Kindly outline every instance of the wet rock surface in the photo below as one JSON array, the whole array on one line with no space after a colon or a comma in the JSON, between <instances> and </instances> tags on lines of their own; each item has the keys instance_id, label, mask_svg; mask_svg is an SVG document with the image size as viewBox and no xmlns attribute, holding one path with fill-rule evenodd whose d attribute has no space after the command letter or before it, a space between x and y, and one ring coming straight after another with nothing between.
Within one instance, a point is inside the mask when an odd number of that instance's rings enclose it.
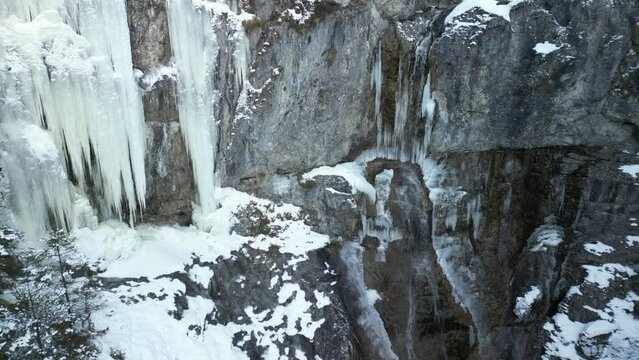
<instances>
[{"instance_id":1,"label":"wet rock surface","mask_svg":"<svg viewBox=\"0 0 639 360\"><path fill-rule=\"evenodd\" d=\"M220 123L219 160L224 183L263 197L299 205L307 214L306 222L342 245L313 254L309 263L298 269L300 279L321 275L321 260L338 267L331 301L341 306L328 315L340 330L340 344L352 342L337 353L322 353L321 345L287 340L322 358L380 358L388 350L401 359L532 358L554 355L552 342L560 338L558 314L585 323L598 320L596 314L583 306L601 309L637 289L636 277L617 272L605 291L587 280L590 267L616 263L637 270L637 246L625 237L634 232L636 192L633 177L620 173L619 166L633 163L636 148L638 9L634 1L594 1L524 1L512 6L506 16L475 8L451 20L446 17L460 1L403 2L375 1L268 2L255 0L236 4L256 17L242 23L250 41L250 89L233 87L232 71L222 78L216 116ZM175 77L163 76L144 95L148 126L150 174L159 181L150 185L147 216L158 221L187 221L193 190L175 111ZM264 289L266 262L249 271L248 259L261 256L275 264L285 261L272 254L249 251L217 265L207 293L223 303L215 320L224 324L241 316L246 297L265 304L274 302L275 290ZM321 176L304 182L300 175L314 167L351 160L378 144L386 132L395 150L381 156L397 160L369 163L367 178L372 185L383 170L392 170L388 199L382 205L392 222L381 224L380 210L339 176ZM144 72L158 65L169 65L165 12L161 4L130 3L135 64ZM362 286L379 294L373 305L386 331L389 348L381 351L356 319L367 311L359 305L362 294L352 289L340 248L360 243ZM419 141L445 171L444 192L424 187L423 170L405 163ZM610 333L593 338L583 336L571 343L580 357L596 358L605 352ZM235 230L242 234L276 232L265 216L249 211ZM379 55L381 71L380 118L378 122L371 69ZM253 338L242 345L257 359L263 351ZM229 70L232 58L222 54L219 66ZM245 287L229 279L242 272ZM219 37L222 46L234 47L223 35ZM429 93L434 112L424 105Z\"/></svg>"},{"instance_id":2,"label":"wet rock surface","mask_svg":"<svg viewBox=\"0 0 639 360\"><path fill-rule=\"evenodd\" d=\"M474 8L449 21L448 16L461 1L232 1L231 8L256 15L242 21L251 49L245 84L236 83L234 27L223 20L215 30L219 45L215 118L219 129L217 169L223 184L274 201L270 206L251 204L237 213L230 233L260 241L282 234L281 221L295 221L330 237L332 244L301 257L278 249L244 245L223 259L194 255L180 270L136 277L91 274L107 300L126 305L159 304L196 339L210 328L225 327L234 334L233 345L253 359L268 357L344 359L524 359L542 358L627 359L639 357L636 329L639 285L639 190L635 173L621 167L637 163L637 114L639 110L639 7L635 1L519 1L505 16ZM143 96L146 123L148 191L143 222L189 225L195 190L190 160L181 132L177 107L179 76L172 64L165 1L127 1L133 58ZM376 190L377 201L370 201L342 176L324 175L305 180L302 175L313 168L352 160L366 157L364 177ZM430 156L441 173L434 186L418 156ZM284 202L303 208L294 218L274 211ZM0 252L1 272L8 273L16 260ZM0 282L2 292L14 285L3 277ZM2 311L14 306L2 297ZM379 61L379 79L371 74ZM8 242L0 236L1 251Z\"/></svg>"}]
</instances>

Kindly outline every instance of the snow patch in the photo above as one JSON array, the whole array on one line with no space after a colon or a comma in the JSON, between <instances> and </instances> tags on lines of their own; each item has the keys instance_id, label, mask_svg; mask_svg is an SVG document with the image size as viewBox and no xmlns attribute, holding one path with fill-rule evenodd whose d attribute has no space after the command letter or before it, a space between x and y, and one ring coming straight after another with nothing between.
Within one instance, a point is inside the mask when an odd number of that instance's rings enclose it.
<instances>
[{"instance_id":1,"label":"snow patch","mask_svg":"<svg viewBox=\"0 0 639 360\"><path fill-rule=\"evenodd\" d=\"M524 318L530 314L532 307L541 297L541 292L538 286L532 286L531 289L522 296L518 297L515 302L515 307L513 311L519 320Z\"/></svg>"},{"instance_id":2,"label":"snow patch","mask_svg":"<svg viewBox=\"0 0 639 360\"><path fill-rule=\"evenodd\" d=\"M551 247L556 247L563 241L563 237L564 233L562 228L558 226L550 224L546 224L537 228L531 236L528 242L529 249L533 252L543 251L547 251Z\"/></svg>"},{"instance_id":3,"label":"snow patch","mask_svg":"<svg viewBox=\"0 0 639 360\"><path fill-rule=\"evenodd\" d=\"M630 165L624 165L619 167L619 168L622 172L632 176L633 179L636 179L638 174L639 174L639 164L632 164Z\"/></svg>"},{"instance_id":4,"label":"snow patch","mask_svg":"<svg viewBox=\"0 0 639 360\"><path fill-rule=\"evenodd\" d=\"M168 66L164 65L153 68L142 74L141 78L141 82L145 91L151 91L157 83L165 78L170 79L173 81L177 81L178 77L178 70L173 63Z\"/></svg>"},{"instance_id":5,"label":"snow patch","mask_svg":"<svg viewBox=\"0 0 639 360\"><path fill-rule=\"evenodd\" d=\"M351 188L352 194L356 194L358 192L364 193L373 204L376 199L376 190L366 179L364 175L365 164L354 162L348 162L346 163L341 163L331 167L329 166L323 166L312 170L302 175L302 180L309 180L319 176L339 176L345 179L350 184Z\"/></svg>"},{"instance_id":6,"label":"snow patch","mask_svg":"<svg viewBox=\"0 0 639 360\"><path fill-rule=\"evenodd\" d=\"M559 49L560 47L547 41L542 43L537 43L533 48L536 52L538 54L542 55L542 57L544 57L549 54Z\"/></svg>"},{"instance_id":7,"label":"snow patch","mask_svg":"<svg viewBox=\"0 0 639 360\"><path fill-rule=\"evenodd\" d=\"M630 292L623 298L614 298L606 304L603 310L590 309L599 315L601 319L586 323L571 320L565 313L560 313L554 316L551 321L545 324L543 328L548 332L550 339L545 345L545 353L541 358L547 360L555 358L575 360L583 358L576 349L580 348L582 352L599 359L634 359L639 358L639 320L633 316L634 302L639 301L639 297L634 292ZM595 337L608 336L605 342L597 342Z\"/></svg>"},{"instance_id":8,"label":"snow patch","mask_svg":"<svg viewBox=\"0 0 639 360\"><path fill-rule=\"evenodd\" d=\"M597 256L601 256L601 255L606 253L610 253L614 251L614 248L598 241L597 243L590 243L584 244L584 246L585 250Z\"/></svg>"},{"instance_id":9,"label":"snow patch","mask_svg":"<svg viewBox=\"0 0 639 360\"><path fill-rule=\"evenodd\" d=\"M609 286L611 281L617 278L625 279L636 275L636 272L630 268L616 263L609 263L598 266L592 265L583 265L583 268L587 270L587 275L585 279L586 282L596 284L601 290Z\"/></svg>"},{"instance_id":10,"label":"snow patch","mask_svg":"<svg viewBox=\"0 0 639 360\"><path fill-rule=\"evenodd\" d=\"M448 15L445 20L445 24L455 24L457 17L473 9L478 8L485 12L501 17L510 22L510 12L513 7L518 4L526 0L511 0L504 4L504 1L492 0L463 0L460 4L455 7Z\"/></svg>"},{"instance_id":11,"label":"snow patch","mask_svg":"<svg viewBox=\"0 0 639 360\"><path fill-rule=\"evenodd\" d=\"M194 282L198 283L204 287L204 288L208 288L210 280L214 276L213 270L205 266L195 265L188 271L190 277Z\"/></svg>"},{"instance_id":12,"label":"snow patch","mask_svg":"<svg viewBox=\"0 0 639 360\"><path fill-rule=\"evenodd\" d=\"M635 244L639 244L639 236L628 235L627 237L626 235L626 244L630 247L634 246Z\"/></svg>"}]
</instances>

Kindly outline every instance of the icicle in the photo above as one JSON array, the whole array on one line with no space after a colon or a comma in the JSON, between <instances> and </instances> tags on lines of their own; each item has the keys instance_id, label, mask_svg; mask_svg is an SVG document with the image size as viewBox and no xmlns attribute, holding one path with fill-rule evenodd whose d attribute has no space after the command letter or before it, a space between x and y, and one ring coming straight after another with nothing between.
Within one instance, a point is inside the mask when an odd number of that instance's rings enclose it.
<instances>
[{"instance_id":1,"label":"icicle","mask_svg":"<svg viewBox=\"0 0 639 360\"><path fill-rule=\"evenodd\" d=\"M482 195L478 194L474 199L467 202L467 212L466 217L467 221L472 221L473 227L473 235L475 239L479 238L480 231L482 218L481 201Z\"/></svg>"},{"instance_id":2,"label":"icicle","mask_svg":"<svg viewBox=\"0 0 639 360\"><path fill-rule=\"evenodd\" d=\"M25 22L17 17L10 17L0 21L0 67L1 86L0 95L4 104L0 110L4 122L14 122L19 119L48 129L58 149L65 151L68 156L61 156L82 188L85 178L90 178L106 201L108 210L113 209L121 216L125 198L133 221L137 205L144 206L145 191L144 152L144 123L141 98L133 75L126 10L124 0L67 0L65 9L60 7L61 1L30 1L24 4L33 13L41 11L32 21Z\"/></svg>"},{"instance_id":3,"label":"icicle","mask_svg":"<svg viewBox=\"0 0 639 360\"><path fill-rule=\"evenodd\" d=\"M398 89L396 95L395 118L391 145L392 151L396 153L396 157L401 161L409 161L409 155L406 151L405 148L407 144L405 137L405 128L408 116L409 98L409 88L408 79L404 79L403 68L403 61L400 60L398 75Z\"/></svg>"},{"instance_id":4,"label":"icicle","mask_svg":"<svg viewBox=\"0 0 639 360\"><path fill-rule=\"evenodd\" d=\"M103 193L108 203L121 215L122 197L126 198L131 217L134 217L137 203L143 207L145 202L146 185L144 161L145 149L144 120L141 95L134 77L126 10L126 6L123 0L67 0L71 18L76 26L75 30L89 41L93 50L98 101L96 108L89 111L90 116L94 114L98 115L97 119L92 119L88 128L90 141L96 154L98 168L103 185ZM88 159L88 153L83 154Z\"/></svg>"},{"instance_id":5,"label":"icicle","mask_svg":"<svg viewBox=\"0 0 639 360\"><path fill-rule=\"evenodd\" d=\"M375 120L377 132L377 147L379 151L382 147L383 141L383 136L382 132L383 120L381 108L381 100L383 76L382 70L381 43L378 47L377 53L374 59L374 62L371 74L370 83L371 89L375 89Z\"/></svg>"},{"instance_id":6,"label":"icicle","mask_svg":"<svg viewBox=\"0 0 639 360\"><path fill-rule=\"evenodd\" d=\"M217 68L216 60L219 50L216 36L212 28L213 14L203 6L196 6L189 0L168 0L168 17L172 51L179 74L179 89L178 102L179 118L182 131L192 163L195 183L198 193L198 202L204 215L210 213L216 208L214 192L215 186L215 148L217 144L217 131L215 123L214 105L217 100L214 81Z\"/></svg>"},{"instance_id":7,"label":"icicle","mask_svg":"<svg viewBox=\"0 0 639 360\"><path fill-rule=\"evenodd\" d=\"M14 15L25 21L32 21L40 12L47 10L57 10L63 7L64 3L64 0L3 0L0 4L0 18L5 18Z\"/></svg>"},{"instance_id":8,"label":"icicle","mask_svg":"<svg viewBox=\"0 0 639 360\"><path fill-rule=\"evenodd\" d=\"M216 209L215 191L217 180L215 164L217 144L217 131L215 115L215 107L220 96L217 90L215 80L226 76L217 76L218 68L217 58L220 50L215 32L221 22L226 22L231 32L230 37L234 46L233 56L234 60L235 88L238 92L246 88L250 55L249 42L239 17L229 6L222 2L207 2L199 0L168 0L168 17L172 51L179 75L179 85L178 106L181 128L193 166L194 176L198 194L199 213L204 217ZM230 5L237 9L237 1Z\"/></svg>"},{"instance_id":9,"label":"icicle","mask_svg":"<svg viewBox=\"0 0 639 360\"><path fill-rule=\"evenodd\" d=\"M422 98L421 109L421 117L426 119L425 126L425 131L423 143L423 147L427 152L430 145L431 139L434 123L433 123L436 106L436 102L433 98L431 91L431 74L429 71L427 78L426 84L424 86Z\"/></svg>"},{"instance_id":10,"label":"icicle","mask_svg":"<svg viewBox=\"0 0 639 360\"><path fill-rule=\"evenodd\" d=\"M363 228L360 236L360 241L365 236L370 236L379 239L380 244L377 250L377 261L385 261L386 251L390 242L401 239L401 232L393 226L392 216L386 208L386 203L390 195L392 179L395 171L387 169L376 175L375 180L375 188L377 196L375 201L376 211L376 216L373 218L366 218L364 210L362 217Z\"/></svg>"},{"instance_id":11,"label":"icicle","mask_svg":"<svg viewBox=\"0 0 639 360\"><path fill-rule=\"evenodd\" d=\"M10 202L15 212L16 223L20 229L24 230L28 237L34 237L43 233L47 228L71 226L73 218L72 193L60 154L49 133L36 125L24 122L2 123L3 142L3 148L8 149L2 155L2 165L9 179L12 191L10 195ZM49 211L53 216L54 223L49 222Z\"/></svg>"},{"instance_id":12,"label":"icicle","mask_svg":"<svg viewBox=\"0 0 639 360\"><path fill-rule=\"evenodd\" d=\"M427 78L426 84L424 85L422 101L421 108L421 116L426 117L429 122L433 119L436 104L432 96L431 89L431 75L429 71Z\"/></svg>"},{"instance_id":13,"label":"icicle","mask_svg":"<svg viewBox=\"0 0 639 360\"><path fill-rule=\"evenodd\" d=\"M340 258L345 268L345 280L349 289L356 298L355 304L356 318L357 323L362 329L368 343L374 347L374 351L383 359L398 359L397 355L393 351L391 342L382 320L374 305L379 296L375 290L371 290L367 288L364 280L363 257L363 248L358 244L351 242L346 242L340 252Z\"/></svg>"},{"instance_id":14,"label":"icicle","mask_svg":"<svg viewBox=\"0 0 639 360\"><path fill-rule=\"evenodd\" d=\"M236 48L233 54L234 59L235 81L235 88L239 93L244 87L244 83L247 79L249 72L250 46L249 41L244 31L244 27L240 25L236 27L236 31L233 37L236 47Z\"/></svg>"}]
</instances>

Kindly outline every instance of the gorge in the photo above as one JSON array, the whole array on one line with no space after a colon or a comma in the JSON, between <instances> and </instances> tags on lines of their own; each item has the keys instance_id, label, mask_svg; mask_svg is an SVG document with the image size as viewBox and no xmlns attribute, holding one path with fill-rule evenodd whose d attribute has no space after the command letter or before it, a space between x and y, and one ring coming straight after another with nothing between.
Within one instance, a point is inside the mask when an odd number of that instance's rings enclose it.
<instances>
[{"instance_id":1,"label":"gorge","mask_svg":"<svg viewBox=\"0 0 639 360\"><path fill-rule=\"evenodd\" d=\"M0 359L639 359L639 13L639 3L631 0L0 0Z\"/></svg>"}]
</instances>

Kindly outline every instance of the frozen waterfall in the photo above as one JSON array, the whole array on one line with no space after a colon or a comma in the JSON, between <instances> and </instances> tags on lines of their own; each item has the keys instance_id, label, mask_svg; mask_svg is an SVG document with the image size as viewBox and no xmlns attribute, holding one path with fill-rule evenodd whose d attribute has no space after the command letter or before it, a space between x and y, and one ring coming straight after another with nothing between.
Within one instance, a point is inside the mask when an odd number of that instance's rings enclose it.
<instances>
[{"instance_id":1,"label":"frozen waterfall","mask_svg":"<svg viewBox=\"0 0 639 360\"><path fill-rule=\"evenodd\" d=\"M0 114L4 132L24 129L27 134L35 134L32 125L45 129L37 134L43 145L51 139L59 154L54 156L52 150L45 162L52 165L33 169L35 159L28 154L34 153L12 145L11 134L3 135L2 147L6 154L3 158L43 184L40 191L47 191L46 199L36 191L30 191L13 176L12 187L13 203L31 204L30 217L36 207L39 215L51 211L58 225L69 222L69 191L63 191L62 176L47 176L47 170L54 171L54 162L63 163L71 177L83 191L91 184L104 200L107 216L113 211L121 218L126 208L133 220L138 206L144 208L146 185L144 166L144 122L141 98L133 73L125 1L121 0L69 0L65 1L45 0L11 0L2 2L0 12ZM28 210L22 206L14 206L18 213ZM43 221L38 214L32 221ZM61 191L52 191L51 186L57 187Z\"/></svg>"},{"instance_id":2,"label":"frozen waterfall","mask_svg":"<svg viewBox=\"0 0 639 360\"><path fill-rule=\"evenodd\" d=\"M217 69L216 59L219 51L217 40L212 27L213 14L201 4L197 6L190 1L176 0L168 0L168 16L172 51L179 73L179 84L178 107L180 123L192 164L195 184L197 188L199 205L204 213L209 213L215 209L214 193L215 185L214 171L215 167L215 148L217 144L217 131L214 110L217 94L215 90L214 74Z\"/></svg>"},{"instance_id":3,"label":"frozen waterfall","mask_svg":"<svg viewBox=\"0 0 639 360\"><path fill-rule=\"evenodd\" d=\"M235 88L239 91L242 87L248 74L249 45L238 15L222 2L206 2L198 0L168 0L168 18L172 52L179 74L178 108L181 128L191 159L197 191L198 204L203 215L209 214L216 209L215 190L218 181L216 171L217 128L215 111L220 97L220 92L216 83L217 73L225 70L218 67L219 47L216 31L220 29L222 24L230 26L229 38L235 46L234 54Z\"/></svg>"}]
</instances>

